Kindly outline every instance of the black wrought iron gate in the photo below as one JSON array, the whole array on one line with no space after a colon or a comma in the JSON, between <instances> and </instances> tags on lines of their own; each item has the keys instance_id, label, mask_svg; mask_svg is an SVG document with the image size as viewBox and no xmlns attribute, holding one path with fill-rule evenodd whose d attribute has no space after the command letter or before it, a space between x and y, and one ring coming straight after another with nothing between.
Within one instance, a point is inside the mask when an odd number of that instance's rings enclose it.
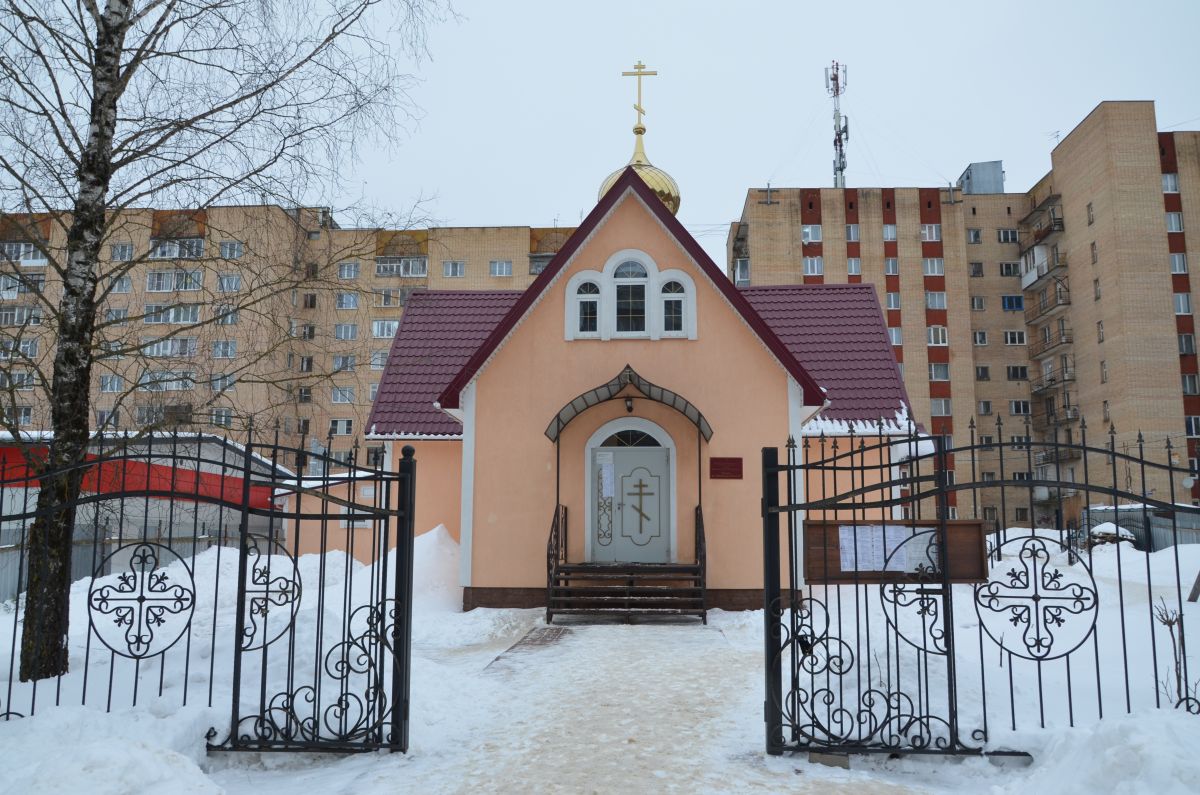
<instances>
[{"instance_id":1,"label":"black wrought iron gate","mask_svg":"<svg viewBox=\"0 0 1200 795\"><path fill-rule=\"evenodd\" d=\"M1032 727L1087 724L1107 715L1155 705L1200 714L1200 702L1184 633L1185 593L1198 573L1181 567L1180 540L1200 540L1200 508L1179 503L1195 480L1175 455L1170 439L1151 453L1142 437L1123 447L1110 427L1104 447L1088 447L1085 424L1079 442L1028 442L1028 432L1003 443L1002 427L959 448L944 448L941 437L884 435L807 438L787 444L787 461L780 463L778 448L763 449L766 741L768 754L798 751L845 753L1024 754L1014 733Z\"/></svg>"},{"instance_id":2,"label":"black wrought iron gate","mask_svg":"<svg viewBox=\"0 0 1200 795\"><path fill-rule=\"evenodd\" d=\"M249 506L251 488L270 484L274 499L271 509L242 511L237 582L237 617L232 664L232 699L229 735L209 750L325 750L330 751L407 750L408 742L415 466L412 447L405 447L396 473L364 466L354 458L336 461L321 454L305 454L298 470L318 473L286 484L244 481L244 504ZM248 445L245 454L276 460L287 451L280 447ZM249 532L248 525L252 515L268 519L266 532Z\"/></svg>"}]
</instances>

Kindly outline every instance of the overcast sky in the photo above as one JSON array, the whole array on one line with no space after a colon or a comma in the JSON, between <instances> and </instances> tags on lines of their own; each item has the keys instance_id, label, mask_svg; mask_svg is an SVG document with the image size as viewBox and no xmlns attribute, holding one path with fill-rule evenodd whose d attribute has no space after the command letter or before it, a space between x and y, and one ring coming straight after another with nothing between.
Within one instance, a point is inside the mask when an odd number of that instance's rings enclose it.
<instances>
[{"instance_id":1,"label":"overcast sky","mask_svg":"<svg viewBox=\"0 0 1200 795\"><path fill-rule=\"evenodd\" d=\"M764 2L542 1L453 0L461 19L440 24L430 32L430 59L417 65L413 97L423 116L392 150L366 149L358 172L348 177L346 203L359 197L382 207L402 208L423 194L437 226L576 225L595 203L598 184L632 154L636 80L619 75L640 59L660 75L645 79L646 147L650 161L674 175L683 193L679 218L721 264L727 224L738 217L748 188L832 185L832 105L825 92L824 69L834 58L849 65L849 81L841 107L850 120L847 186L939 186L955 180L970 161L1003 159L1010 191L1026 190L1048 170L1055 134L1065 135L1102 99L1147 99L1156 101L1159 130L1200 129L1200 0L1023 0Z\"/></svg>"}]
</instances>

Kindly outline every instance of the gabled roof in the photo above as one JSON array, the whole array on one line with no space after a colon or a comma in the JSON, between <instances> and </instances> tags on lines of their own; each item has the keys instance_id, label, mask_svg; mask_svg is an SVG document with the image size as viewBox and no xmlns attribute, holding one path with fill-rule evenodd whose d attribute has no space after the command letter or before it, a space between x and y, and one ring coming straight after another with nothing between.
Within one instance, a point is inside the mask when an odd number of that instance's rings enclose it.
<instances>
[{"instance_id":1,"label":"gabled roof","mask_svg":"<svg viewBox=\"0 0 1200 795\"><path fill-rule=\"evenodd\" d=\"M821 416L842 421L892 421L897 413L907 411L908 399L874 287L868 284L750 287L741 291L756 311L825 390L831 405Z\"/></svg>"},{"instance_id":2,"label":"gabled roof","mask_svg":"<svg viewBox=\"0 0 1200 795\"><path fill-rule=\"evenodd\" d=\"M824 388L831 405L820 416L836 422L891 422L907 411L908 398L895 361L882 312L872 285L808 285L755 288L742 291L753 313ZM522 296L519 292L417 291L411 295L399 327L368 424L369 433L376 436L460 436L461 424L434 406L434 401L501 323Z\"/></svg>"},{"instance_id":3,"label":"gabled roof","mask_svg":"<svg viewBox=\"0 0 1200 795\"><path fill-rule=\"evenodd\" d=\"M822 405L824 396L819 385L750 305L745 298L632 167L627 167L615 184L602 198L543 271L520 297L462 368L449 382L438 397L438 404L445 409L458 409L460 392L469 383L563 269L577 251L615 206L632 190L686 252L800 386L807 405Z\"/></svg>"},{"instance_id":4,"label":"gabled roof","mask_svg":"<svg viewBox=\"0 0 1200 795\"><path fill-rule=\"evenodd\" d=\"M520 291L418 291L411 293L400 322L367 424L368 432L379 435L424 436L457 436L461 434L461 424L434 405L439 395L522 295Z\"/></svg>"}]
</instances>

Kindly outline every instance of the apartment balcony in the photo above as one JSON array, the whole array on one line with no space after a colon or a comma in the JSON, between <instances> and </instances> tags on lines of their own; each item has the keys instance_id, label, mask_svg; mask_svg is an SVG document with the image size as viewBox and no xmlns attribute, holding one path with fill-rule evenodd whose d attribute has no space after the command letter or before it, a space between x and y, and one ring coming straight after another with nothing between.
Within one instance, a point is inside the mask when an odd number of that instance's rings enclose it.
<instances>
[{"instance_id":1,"label":"apartment balcony","mask_svg":"<svg viewBox=\"0 0 1200 795\"><path fill-rule=\"evenodd\" d=\"M1039 377L1031 380L1031 393L1035 395L1062 384L1073 382L1075 381L1075 373L1073 367L1057 368Z\"/></svg>"},{"instance_id":2,"label":"apartment balcony","mask_svg":"<svg viewBox=\"0 0 1200 795\"><path fill-rule=\"evenodd\" d=\"M1055 287L1052 293L1048 292L1045 296L1028 301L1025 311L1025 321L1028 326L1055 315L1071 304L1070 293L1065 287Z\"/></svg>"},{"instance_id":3,"label":"apartment balcony","mask_svg":"<svg viewBox=\"0 0 1200 795\"><path fill-rule=\"evenodd\" d=\"M1066 254L1058 254L1048 259L1038 262L1035 267L1024 273L1021 278L1021 288L1026 291L1037 290L1047 286L1052 282L1065 277L1068 260Z\"/></svg>"},{"instance_id":4,"label":"apartment balcony","mask_svg":"<svg viewBox=\"0 0 1200 795\"><path fill-rule=\"evenodd\" d=\"M1032 414L1031 418L1034 428L1042 431L1079 421L1080 415L1078 406L1071 406L1059 407L1052 411L1042 411Z\"/></svg>"},{"instance_id":5,"label":"apartment balcony","mask_svg":"<svg viewBox=\"0 0 1200 795\"><path fill-rule=\"evenodd\" d=\"M1072 461L1077 460L1081 458L1081 453L1079 448L1074 446L1064 446L1057 448L1050 448L1035 452L1033 457L1035 466L1043 466ZM1073 409L1077 407L1069 407Z\"/></svg>"},{"instance_id":6,"label":"apartment balcony","mask_svg":"<svg viewBox=\"0 0 1200 795\"><path fill-rule=\"evenodd\" d=\"M1064 331L1055 332L1047 339L1039 339L1035 342L1031 343L1029 347L1029 354L1031 358L1039 358L1051 353L1058 351L1062 347L1073 344L1073 333L1069 330Z\"/></svg>"}]
</instances>

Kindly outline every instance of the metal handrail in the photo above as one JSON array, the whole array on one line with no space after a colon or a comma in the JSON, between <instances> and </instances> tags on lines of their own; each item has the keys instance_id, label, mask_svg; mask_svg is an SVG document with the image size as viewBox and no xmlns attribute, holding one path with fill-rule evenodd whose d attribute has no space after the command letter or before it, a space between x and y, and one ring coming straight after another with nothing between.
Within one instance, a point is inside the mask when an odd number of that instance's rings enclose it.
<instances>
[{"instance_id":1,"label":"metal handrail","mask_svg":"<svg viewBox=\"0 0 1200 795\"><path fill-rule=\"evenodd\" d=\"M698 504L695 509L695 537L696 557L699 570L699 582L701 593L701 602L704 623L707 623L706 570L706 539L703 516L702 507Z\"/></svg>"},{"instance_id":2,"label":"metal handrail","mask_svg":"<svg viewBox=\"0 0 1200 795\"><path fill-rule=\"evenodd\" d=\"M559 503L554 510L547 546L547 591L546 624L552 623L552 601L553 591L557 578L558 566L566 562L567 536L567 507Z\"/></svg>"},{"instance_id":3,"label":"metal handrail","mask_svg":"<svg viewBox=\"0 0 1200 795\"><path fill-rule=\"evenodd\" d=\"M1030 347L1030 355L1036 357L1063 344L1073 344L1073 333L1069 330L1054 333L1049 340L1039 340Z\"/></svg>"}]
</instances>

